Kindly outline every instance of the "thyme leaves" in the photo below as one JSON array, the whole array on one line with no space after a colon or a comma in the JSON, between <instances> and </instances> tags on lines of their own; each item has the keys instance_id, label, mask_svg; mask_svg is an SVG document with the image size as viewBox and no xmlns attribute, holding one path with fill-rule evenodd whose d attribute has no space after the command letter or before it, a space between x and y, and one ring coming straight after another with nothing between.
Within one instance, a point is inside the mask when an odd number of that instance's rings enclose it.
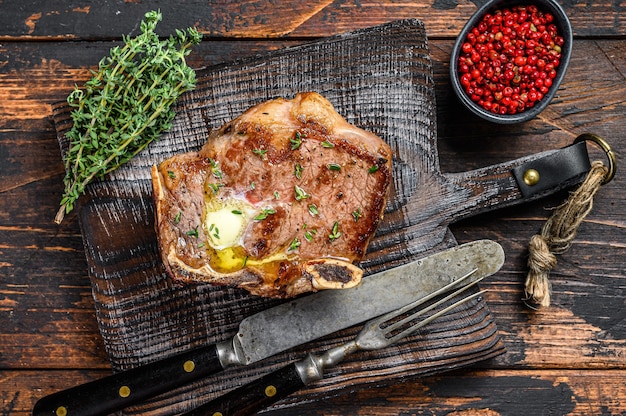
<instances>
[{"instance_id":1,"label":"thyme leaves","mask_svg":"<svg viewBox=\"0 0 626 416\"><path fill-rule=\"evenodd\" d=\"M161 133L171 127L174 116L172 105L181 94L194 88L196 81L194 70L186 65L185 57L189 55L192 45L197 45L203 36L193 27L185 31L177 30L175 34L162 41L155 32L156 25L163 19L160 11L149 11L141 23L141 33L133 38L123 36L124 45L111 48L109 56L102 58L92 78L81 88L77 87L67 96L67 101L72 110L73 127L66 133L70 148L64 158L66 173L63 181L65 188L55 220L56 224L61 223L65 215L72 211L75 203L88 184L121 166L159 137Z\"/></svg>"},{"instance_id":2,"label":"thyme leaves","mask_svg":"<svg viewBox=\"0 0 626 416\"><path fill-rule=\"evenodd\" d=\"M333 225L331 233L328 236L328 237L331 242L341 237L342 236L342 232L339 231L339 225L338 221L335 221Z\"/></svg>"}]
</instances>

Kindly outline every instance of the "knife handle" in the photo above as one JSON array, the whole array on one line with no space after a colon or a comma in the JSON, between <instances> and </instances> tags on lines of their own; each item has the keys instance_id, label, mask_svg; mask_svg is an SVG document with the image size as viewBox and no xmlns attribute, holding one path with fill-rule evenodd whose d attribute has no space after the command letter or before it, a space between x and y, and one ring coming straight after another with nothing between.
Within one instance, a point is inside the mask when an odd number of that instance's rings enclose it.
<instances>
[{"instance_id":1,"label":"knife handle","mask_svg":"<svg viewBox=\"0 0 626 416\"><path fill-rule=\"evenodd\" d=\"M229 392L189 412L184 414L184 416L205 416L209 415L234 416L241 416L254 414L305 386L298 371L295 363L281 368L254 381Z\"/></svg>"},{"instance_id":2,"label":"knife handle","mask_svg":"<svg viewBox=\"0 0 626 416\"><path fill-rule=\"evenodd\" d=\"M91 416L110 414L196 380L221 371L223 368L218 357L216 345L187 351L181 354L147 364L97 380L58 392L42 398L36 404L33 411L33 416L70 416L74 415Z\"/></svg>"}]
</instances>

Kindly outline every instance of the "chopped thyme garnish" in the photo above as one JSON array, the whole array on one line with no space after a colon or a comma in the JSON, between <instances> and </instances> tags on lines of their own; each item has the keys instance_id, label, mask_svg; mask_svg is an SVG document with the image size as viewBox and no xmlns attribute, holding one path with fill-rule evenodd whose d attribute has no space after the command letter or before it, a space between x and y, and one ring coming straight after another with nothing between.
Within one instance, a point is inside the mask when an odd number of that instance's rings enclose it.
<instances>
[{"instance_id":1,"label":"chopped thyme garnish","mask_svg":"<svg viewBox=\"0 0 626 416\"><path fill-rule=\"evenodd\" d=\"M342 234L339 230L339 226L338 221L335 221L333 225L332 232L332 233L328 235L329 240L332 241L333 241L341 237Z\"/></svg>"},{"instance_id":2,"label":"chopped thyme garnish","mask_svg":"<svg viewBox=\"0 0 626 416\"><path fill-rule=\"evenodd\" d=\"M334 148L335 146L334 144L327 139L325 141L321 142L321 145L325 148Z\"/></svg>"},{"instance_id":3,"label":"chopped thyme garnish","mask_svg":"<svg viewBox=\"0 0 626 416\"><path fill-rule=\"evenodd\" d=\"M176 177L175 173L173 171L169 171L168 169L167 174L170 179L175 179Z\"/></svg>"},{"instance_id":4,"label":"chopped thyme garnish","mask_svg":"<svg viewBox=\"0 0 626 416\"><path fill-rule=\"evenodd\" d=\"M295 199L299 201L310 197L310 195L300 187L297 185L294 186L295 194Z\"/></svg>"},{"instance_id":5,"label":"chopped thyme garnish","mask_svg":"<svg viewBox=\"0 0 626 416\"><path fill-rule=\"evenodd\" d=\"M378 165L375 165L371 166L368 170L368 171L370 174L374 173L379 170L379 166Z\"/></svg>"},{"instance_id":6,"label":"chopped thyme garnish","mask_svg":"<svg viewBox=\"0 0 626 416\"><path fill-rule=\"evenodd\" d=\"M267 158L266 157L267 150L265 149L253 149L253 153L254 153L259 156L263 159Z\"/></svg>"},{"instance_id":7,"label":"chopped thyme garnish","mask_svg":"<svg viewBox=\"0 0 626 416\"><path fill-rule=\"evenodd\" d=\"M198 232L198 228L197 226L192 230L187 231L186 235L191 236L197 238L198 238L199 234Z\"/></svg>"},{"instance_id":8,"label":"chopped thyme garnish","mask_svg":"<svg viewBox=\"0 0 626 416\"><path fill-rule=\"evenodd\" d=\"M298 179L302 179L302 177L303 167L298 163L296 163L294 167L294 174Z\"/></svg>"},{"instance_id":9,"label":"chopped thyme garnish","mask_svg":"<svg viewBox=\"0 0 626 416\"><path fill-rule=\"evenodd\" d=\"M209 227L209 231L215 239L220 239L218 227L214 224L212 223Z\"/></svg>"},{"instance_id":10,"label":"chopped thyme garnish","mask_svg":"<svg viewBox=\"0 0 626 416\"><path fill-rule=\"evenodd\" d=\"M273 193L276 200L278 200L280 197L280 195L278 191L274 191L274 193Z\"/></svg>"},{"instance_id":11,"label":"chopped thyme garnish","mask_svg":"<svg viewBox=\"0 0 626 416\"><path fill-rule=\"evenodd\" d=\"M211 158L208 158L209 162L211 165L211 170L214 177L218 179L222 179L223 178L223 174L219 166L219 162Z\"/></svg>"},{"instance_id":12,"label":"chopped thyme garnish","mask_svg":"<svg viewBox=\"0 0 626 416\"><path fill-rule=\"evenodd\" d=\"M295 134L294 138L291 138L290 140L291 146L291 150L295 150L299 148L300 147L302 143L302 139L303 135L298 131L296 131Z\"/></svg>"},{"instance_id":13,"label":"chopped thyme garnish","mask_svg":"<svg viewBox=\"0 0 626 416\"><path fill-rule=\"evenodd\" d=\"M293 251L297 249L301 244L298 238L296 237L290 244L288 248L288 251Z\"/></svg>"},{"instance_id":14,"label":"chopped thyme garnish","mask_svg":"<svg viewBox=\"0 0 626 416\"><path fill-rule=\"evenodd\" d=\"M209 183L208 186L210 187L214 194L216 194L218 193L220 188L224 187L226 185L219 183Z\"/></svg>"},{"instance_id":15,"label":"chopped thyme garnish","mask_svg":"<svg viewBox=\"0 0 626 416\"><path fill-rule=\"evenodd\" d=\"M330 163L332 164L328 164L327 167L329 170L338 171L342 170L340 165L335 163Z\"/></svg>"},{"instance_id":16,"label":"chopped thyme garnish","mask_svg":"<svg viewBox=\"0 0 626 416\"><path fill-rule=\"evenodd\" d=\"M314 204L309 204L308 209L310 213L310 214L314 216L319 215L319 212L317 206Z\"/></svg>"},{"instance_id":17,"label":"chopped thyme garnish","mask_svg":"<svg viewBox=\"0 0 626 416\"><path fill-rule=\"evenodd\" d=\"M181 219L181 215L182 215L180 211L176 214L176 215L174 219L174 224L178 224L179 223Z\"/></svg>"},{"instance_id":18,"label":"chopped thyme garnish","mask_svg":"<svg viewBox=\"0 0 626 416\"><path fill-rule=\"evenodd\" d=\"M235 209L230 212L236 215L241 215L243 214L242 211L238 210L239 209Z\"/></svg>"},{"instance_id":19,"label":"chopped thyme garnish","mask_svg":"<svg viewBox=\"0 0 626 416\"><path fill-rule=\"evenodd\" d=\"M267 219L269 215L272 215L276 213L276 210L275 210L271 208L264 208L256 217L255 215L254 220L259 221Z\"/></svg>"},{"instance_id":20,"label":"chopped thyme garnish","mask_svg":"<svg viewBox=\"0 0 626 416\"><path fill-rule=\"evenodd\" d=\"M304 235L305 239L309 242L311 242L316 234L317 234L317 231L315 229L311 229L307 231L306 231Z\"/></svg>"},{"instance_id":21,"label":"chopped thyme garnish","mask_svg":"<svg viewBox=\"0 0 626 416\"><path fill-rule=\"evenodd\" d=\"M353 217L355 222L357 222L360 218L362 215L361 208L359 208L351 213Z\"/></svg>"}]
</instances>

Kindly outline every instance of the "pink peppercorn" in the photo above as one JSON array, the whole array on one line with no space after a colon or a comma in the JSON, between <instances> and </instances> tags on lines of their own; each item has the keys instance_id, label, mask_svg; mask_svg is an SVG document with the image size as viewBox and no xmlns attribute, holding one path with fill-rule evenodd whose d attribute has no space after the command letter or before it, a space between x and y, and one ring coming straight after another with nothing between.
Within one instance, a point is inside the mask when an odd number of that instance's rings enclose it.
<instances>
[{"instance_id":1,"label":"pink peppercorn","mask_svg":"<svg viewBox=\"0 0 626 416\"><path fill-rule=\"evenodd\" d=\"M461 85L470 98L486 110L498 114L516 114L532 107L547 94L556 76L561 57L561 49L565 41L553 23L554 17L551 13L543 12L533 5L505 8L486 14L468 34L462 45L458 63L458 68Z\"/></svg>"}]
</instances>

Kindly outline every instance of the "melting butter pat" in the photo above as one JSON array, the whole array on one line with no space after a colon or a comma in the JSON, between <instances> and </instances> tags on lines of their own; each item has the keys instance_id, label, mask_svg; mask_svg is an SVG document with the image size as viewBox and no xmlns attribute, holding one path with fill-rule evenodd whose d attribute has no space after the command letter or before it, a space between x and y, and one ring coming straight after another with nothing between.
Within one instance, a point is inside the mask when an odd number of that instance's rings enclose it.
<instances>
[{"instance_id":1,"label":"melting butter pat","mask_svg":"<svg viewBox=\"0 0 626 416\"><path fill-rule=\"evenodd\" d=\"M248 258L243 247L243 236L250 222L257 220L264 214L271 215L265 213L269 210L259 210L244 200L236 197L231 196L224 198L207 198L205 204L203 225L205 233L208 237L207 241L211 251L211 266L215 270L222 272L233 272L247 266L261 266L276 263L290 258L290 254L283 251L278 252L261 259Z\"/></svg>"},{"instance_id":2,"label":"melting butter pat","mask_svg":"<svg viewBox=\"0 0 626 416\"><path fill-rule=\"evenodd\" d=\"M206 234L209 236L209 244L216 249L224 249L241 245L241 238L244 231L251 218L252 213L254 212L252 207L240 200L231 200L229 201L223 201L219 204L207 204L205 212L204 226Z\"/></svg>"}]
</instances>

